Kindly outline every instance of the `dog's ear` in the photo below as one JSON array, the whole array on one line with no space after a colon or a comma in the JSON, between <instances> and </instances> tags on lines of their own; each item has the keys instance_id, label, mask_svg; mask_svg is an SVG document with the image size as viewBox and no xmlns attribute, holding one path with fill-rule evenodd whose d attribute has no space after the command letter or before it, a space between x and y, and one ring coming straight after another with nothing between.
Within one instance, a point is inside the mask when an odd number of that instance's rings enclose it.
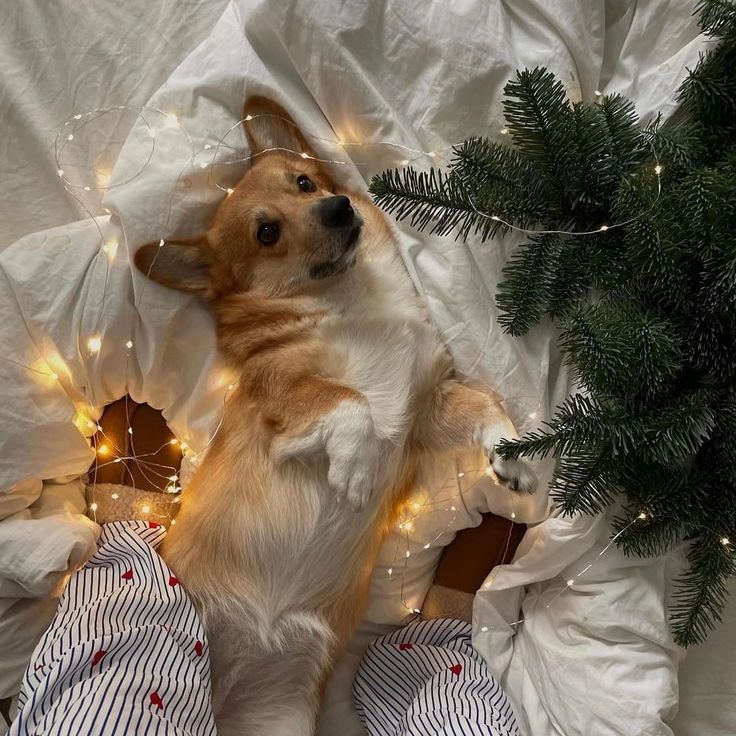
<instances>
[{"instance_id":1,"label":"dog's ear","mask_svg":"<svg viewBox=\"0 0 736 736\"><path fill-rule=\"evenodd\" d=\"M283 149L296 152L297 154L306 153L311 156L315 156L305 137L291 117L280 105L262 96L252 96L246 100L243 112L243 123L244 131L250 147L252 155L261 153L269 149Z\"/></svg>"},{"instance_id":2,"label":"dog's ear","mask_svg":"<svg viewBox=\"0 0 736 736\"><path fill-rule=\"evenodd\" d=\"M210 284L210 269L212 265L212 255L206 236L189 240L165 240L149 242L140 247L135 254L134 259L135 265L145 276L162 285L183 291L196 293L205 292Z\"/></svg>"}]
</instances>

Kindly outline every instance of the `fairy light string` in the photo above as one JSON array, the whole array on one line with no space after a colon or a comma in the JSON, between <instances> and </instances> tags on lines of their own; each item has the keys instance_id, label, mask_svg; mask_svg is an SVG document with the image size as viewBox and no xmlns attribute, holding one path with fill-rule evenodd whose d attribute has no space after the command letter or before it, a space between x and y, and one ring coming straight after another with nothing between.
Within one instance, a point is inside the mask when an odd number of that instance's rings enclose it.
<instances>
[{"instance_id":1,"label":"fairy light string","mask_svg":"<svg viewBox=\"0 0 736 736\"><path fill-rule=\"evenodd\" d=\"M238 127L261 117L276 118L290 126L297 127L292 121L273 113L247 115L229 127L222 137L197 149L193 137L175 114L152 106L115 105L73 115L57 134L54 145L56 172L65 189L95 225L100 237L99 253L104 259L105 274L102 299L95 329L80 343L80 354L88 360L98 359L106 344L100 322L106 301L110 269L119 248L118 239L107 235L83 197L94 192L100 194L134 183L152 163L157 149L157 138L164 131L172 131L183 137L188 149L169 200L166 230L170 221L174 196L186 167L209 169L209 183L228 197L235 190L217 181L216 167L245 164L268 152L279 151L321 163L344 166L369 167L370 163L344 158L322 157L284 147L276 147L226 160L217 160L221 151L240 152L226 142L227 137ZM150 144L141 167L124 179L113 183L109 175L100 176L96 185L73 181L63 161L63 154L88 124L116 111L133 113L142 123ZM193 452L185 442L176 437L150 452L136 453L128 405L129 363L135 336L131 335L120 346L125 352L124 384L125 388L126 431L129 450L119 447L98 422L88 418L79 422L88 429L96 429L90 441L94 454L89 509L97 522L98 501L95 496L98 470L121 462L135 489L135 476L127 463L131 461L149 484L164 494L173 494L177 503L182 492L180 472L173 466L157 462L156 458L167 446L176 445L193 465L211 445L223 425L228 398L238 384L227 383L219 420L212 434L199 452ZM414 550L428 550L437 546L440 539L454 530L457 519L456 505L446 505L457 497L429 499L426 493L422 502L410 501L398 524L401 539L404 545L403 555L397 546L392 565L387 570L389 580L394 580L394 567L402 567L400 598L403 606L413 615L420 615L420 609L405 600L406 573ZM461 143L449 144L427 151L388 140L361 142L326 137L301 130L303 136L341 149L387 147L400 151L406 156L397 163L402 167L424 159L448 161L446 154ZM629 225L638 218L601 226L591 231L539 230L518 227L504 219L502 212L490 214L481 211L471 202L472 207L478 215L495 221L509 230L531 235L556 234L571 236L594 236ZM448 523L429 540L413 541L410 535L418 518L440 512L453 514ZM60 372L46 359L41 359L40 366L27 365L12 358L0 356L2 360L48 379L64 388ZM597 556L602 557L626 530L649 519L648 512L643 511L616 534ZM657 188L655 202L661 195L661 177L664 167L652 145ZM174 524L175 520L171 514L162 515L152 511L149 504L141 503L140 512L147 518L152 515ZM567 590L595 564L591 563L572 577L546 606ZM464 504L464 493L461 482L467 472L456 468L457 495ZM726 534L717 535L725 552L733 553L733 545ZM137 312L146 285L145 281L135 298L134 307ZM509 550L513 525L510 523L505 545L504 560ZM511 521L516 518L513 491L511 495ZM128 245L124 223L119 220L124 242ZM504 126L497 131L502 137L510 131ZM119 493L114 490L109 496L114 501L119 499ZM86 399L88 416L95 412ZM493 478L493 471L489 467L484 474ZM529 413L529 419L536 419L538 411ZM159 246L165 247L166 239L160 239ZM508 624L514 626L522 623L524 619ZM103 208L106 215L111 215L110 209ZM157 118L160 128L152 122ZM596 99L602 94L596 89Z\"/></svg>"}]
</instances>

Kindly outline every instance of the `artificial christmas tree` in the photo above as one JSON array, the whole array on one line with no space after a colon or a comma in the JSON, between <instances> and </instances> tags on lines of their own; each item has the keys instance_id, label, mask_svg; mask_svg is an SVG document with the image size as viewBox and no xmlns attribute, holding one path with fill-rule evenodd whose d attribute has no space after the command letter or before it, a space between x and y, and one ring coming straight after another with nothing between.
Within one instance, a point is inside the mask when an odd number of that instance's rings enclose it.
<instances>
[{"instance_id":1,"label":"artificial christmas tree","mask_svg":"<svg viewBox=\"0 0 736 736\"><path fill-rule=\"evenodd\" d=\"M703 30L717 41L690 73L677 94L683 108L677 120L640 126L632 103L619 96L598 96L595 104L569 103L563 85L544 69L522 70L505 88L504 112L513 148L478 137L457 146L448 172L388 171L373 180L371 190L380 205L419 228L464 237L473 232L485 239L512 229L529 230L529 238L508 261L497 297L504 329L516 336L549 317L559 323L564 356L576 372L582 391L565 402L547 426L516 441L504 442L499 451L506 457L554 455L558 461L551 492L565 513L594 513L621 501L618 542L630 553L659 555L683 539L690 539L689 568L679 580L671 619L676 640L684 646L703 641L725 602L725 581L736 567L736 403L736 1L702 0L696 7Z\"/></svg>"}]
</instances>

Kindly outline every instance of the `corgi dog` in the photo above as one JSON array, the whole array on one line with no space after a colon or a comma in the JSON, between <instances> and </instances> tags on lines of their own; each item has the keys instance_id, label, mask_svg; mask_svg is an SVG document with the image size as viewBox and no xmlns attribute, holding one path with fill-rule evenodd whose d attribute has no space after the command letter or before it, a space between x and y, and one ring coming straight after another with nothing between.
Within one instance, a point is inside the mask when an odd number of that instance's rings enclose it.
<instances>
[{"instance_id":1,"label":"corgi dog","mask_svg":"<svg viewBox=\"0 0 736 736\"><path fill-rule=\"evenodd\" d=\"M499 479L513 490L533 492L537 479L526 463L502 460L493 450L501 438L517 436L496 396L465 386L454 377L453 365L399 256L396 238L387 219L364 193L345 191L316 156L287 112L269 99L254 96L245 102L243 126L254 159L239 184L222 202L207 233L196 239L146 243L134 254L138 270L159 284L204 296L216 317L219 353L238 377L219 432L187 489L177 521L162 546L162 555L192 598L204 622L210 646L214 712L219 736L309 736L314 732L322 691L333 665L361 617L374 561L385 532L412 488L421 459L473 446L482 447Z\"/></svg>"}]
</instances>

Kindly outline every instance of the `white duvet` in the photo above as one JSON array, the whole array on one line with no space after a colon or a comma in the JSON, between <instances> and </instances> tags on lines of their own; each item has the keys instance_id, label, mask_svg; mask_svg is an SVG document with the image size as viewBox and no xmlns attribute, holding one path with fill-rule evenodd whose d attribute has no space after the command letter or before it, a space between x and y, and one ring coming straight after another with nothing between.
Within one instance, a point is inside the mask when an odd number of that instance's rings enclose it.
<instances>
[{"instance_id":1,"label":"white duvet","mask_svg":"<svg viewBox=\"0 0 736 736\"><path fill-rule=\"evenodd\" d=\"M643 117L673 111L673 93L703 47L686 0L651 2L568 0L358 2L353 0L176 3L100 5L88 2L14 7L4 28L0 155L3 167L0 335L5 356L34 366L41 358L60 366L61 386L0 360L3 394L0 410L0 568L0 587L13 582L14 594L5 594L0 639L16 636L19 594L30 602L40 582L61 577L44 559L71 561L95 540L96 530L72 503L57 515L74 530L64 538L47 536L37 517L44 502L40 479L78 477L92 460L85 440L70 421L84 399L97 409L128 391L136 399L163 408L171 428L195 449L204 445L218 419L227 380L216 367L211 319L197 300L153 286L130 272L129 255L143 241L201 232L223 194L208 182L208 171L188 162L188 144L175 130L161 130L154 159L132 184L111 191L106 198L84 197L108 240L120 243L108 273L98 231L78 204L62 192L51 152L54 133L74 113L115 104L146 104L177 114L202 152L238 120L244 95L263 92L280 100L304 128L322 137L364 142L365 147L345 149L320 143L324 156L354 162L340 169L359 186L383 168L399 165L405 154L378 141L392 141L425 151L501 128L501 90L515 68L545 64L563 80L572 99L591 99L595 89L631 96ZM573 588L548 603L565 580L592 560L609 538L604 520L550 518L530 531L513 565L500 569L475 600L474 641L523 715L527 734L667 734L703 736L736 732L733 684L710 688L707 706L690 694L707 688L708 677L734 682L733 660L692 653L680 668L684 709L677 718L679 652L668 634L664 603L674 560L628 560L611 549ZM512 340L498 329L493 297L502 266L517 241L469 242L419 235L402 225L402 253L461 371L498 389L520 431L548 417L570 388L549 327L540 327L522 340ZM380 559L368 625L341 663L330 686L321 734L361 733L350 707L349 683L362 643L379 625L399 621L406 612L385 580L398 548L392 540ZM123 115L117 124L90 129L71 175L84 178L84 167L112 168L112 185L138 172L149 144L144 126ZM407 584L411 606L425 588L439 551L422 551L421 541L477 522L481 510L511 513L510 497L483 486L456 500L459 511L420 519L413 534L417 550ZM22 520L27 538L37 543L39 561L8 575L11 541ZM514 508L518 520L543 521L547 510L542 496ZM0 698L7 694L18 662L0 663ZM100 355L88 355L85 338L103 333ZM725 625L712 640L734 646ZM511 628L504 624L518 619L521 602L527 622ZM125 344L132 341L126 384ZM227 142L242 145L237 129Z\"/></svg>"}]
</instances>

